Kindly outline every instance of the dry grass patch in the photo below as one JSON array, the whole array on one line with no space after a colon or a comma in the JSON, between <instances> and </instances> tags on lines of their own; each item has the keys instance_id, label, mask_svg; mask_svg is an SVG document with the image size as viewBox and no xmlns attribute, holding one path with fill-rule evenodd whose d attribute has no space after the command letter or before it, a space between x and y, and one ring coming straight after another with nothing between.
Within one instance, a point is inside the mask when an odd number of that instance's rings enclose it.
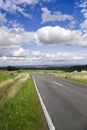
<instances>
[{"instance_id":1,"label":"dry grass patch","mask_svg":"<svg viewBox=\"0 0 87 130\"><path fill-rule=\"evenodd\" d=\"M18 80L17 81L11 88L7 96L7 99L13 98L15 95L20 89L23 85L24 82L28 79L28 75L23 75L21 76L23 77Z\"/></svg>"},{"instance_id":2,"label":"dry grass patch","mask_svg":"<svg viewBox=\"0 0 87 130\"><path fill-rule=\"evenodd\" d=\"M1 83L0 86L0 107L4 105L8 99L9 99L15 96L15 94L19 91L23 84L27 79L28 78L28 74L23 73L18 75L13 79L6 80L6 81Z\"/></svg>"},{"instance_id":3,"label":"dry grass patch","mask_svg":"<svg viewBox=\"0 0 87 130\"><path fill-rule=\"evenodd\" d=\"M57 73L48 73L48 75L50 75L60 78L65 79L69 79L74 81L78 81L78 82L87 84L87 73L77 72L67 72L61 71L57 71Z\"/></svg>"},{"instance_id":4,"label":"dry grass patch","mask_svg":"<svg viewBox=\"0 0 87 130\"><path fill-rule=\"evenodd\" d=\"M28 74L24 73L21 73L19 74L13 79L18 80L21 78L26 76Z\"/></svg>"}]
</instances>

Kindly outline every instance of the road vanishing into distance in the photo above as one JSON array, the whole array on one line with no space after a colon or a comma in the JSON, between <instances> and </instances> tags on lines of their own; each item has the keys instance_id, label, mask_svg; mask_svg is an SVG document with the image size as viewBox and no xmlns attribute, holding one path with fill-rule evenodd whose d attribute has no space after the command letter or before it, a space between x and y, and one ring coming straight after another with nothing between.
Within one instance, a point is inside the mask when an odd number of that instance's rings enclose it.
<instances>
[{"instance_id":1,"label":"road vanishing into distance","mask_svg":"<svg viewBox=\"0 0 87 130\"><path fill-rule=\"evenodd\" d=\"M76 82L65 80L60 79L50 76L39 74L34 74L33 72L32 76L33 76L37 86L39 92L41 96L49 114L51 118L56 130L87 130L87 85L84 85Z\"/></svg>"}]
</instances>

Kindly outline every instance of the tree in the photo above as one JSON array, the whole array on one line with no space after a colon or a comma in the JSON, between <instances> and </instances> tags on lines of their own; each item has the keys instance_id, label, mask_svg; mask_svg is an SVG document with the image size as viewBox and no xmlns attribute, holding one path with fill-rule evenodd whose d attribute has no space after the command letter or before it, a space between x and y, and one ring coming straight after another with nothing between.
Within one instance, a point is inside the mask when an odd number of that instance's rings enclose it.
<instances>
[{"instance_id":1,"label":"tree","mask_svg":"<svg viewBox=\"0 0 87 130\"><path fill-rule=\"evenodd\" d=\"M12 66L7 66L7 71L12 71L17 70L17 68Z\"/></svg>"}]
</instances>

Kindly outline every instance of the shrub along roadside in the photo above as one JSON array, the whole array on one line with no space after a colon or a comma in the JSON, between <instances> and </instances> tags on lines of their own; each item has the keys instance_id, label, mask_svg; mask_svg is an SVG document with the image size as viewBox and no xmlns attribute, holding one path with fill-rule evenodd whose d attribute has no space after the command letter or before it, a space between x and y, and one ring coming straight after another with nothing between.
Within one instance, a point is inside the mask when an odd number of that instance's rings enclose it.
<instances>
[{"instance_id":1,"label":"shrub along roadside","mask_svg":"<svg viewBox=\"0 0 87 130\"><path fill-rule=\"evenodd\" d=\"M14 98L13 98L8 101L7 102L1 109L0 107L0 130L46 130L48 129L46 123L41 106L39 102L39 101L34 85L32 78L29 78L23 85L23 86L20 91L16 94Z\"/></svg>"}]
</instances>

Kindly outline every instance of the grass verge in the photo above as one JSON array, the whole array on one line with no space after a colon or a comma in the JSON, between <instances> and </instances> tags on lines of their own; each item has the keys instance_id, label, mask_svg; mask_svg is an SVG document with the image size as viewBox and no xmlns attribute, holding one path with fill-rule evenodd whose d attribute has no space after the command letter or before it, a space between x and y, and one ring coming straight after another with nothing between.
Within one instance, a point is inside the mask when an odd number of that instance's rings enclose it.
<instances>
[{"instance_id":1,"label":"grass verge","mask_svg":"<svg viewBox=\"0 0 87 130\"><path fill-rule=\"evenodd\" d=\"M23 85L23 86L19 92L15 95L15 97L7 101L1 109L0 107L0 130L47 130L46 122L44 117L43 112L41 108L41 106L39 102L39 101L34 85L32 78L29 78Z\"/></svg>"},{"instance_id":2,"label":"grass verge","mask_svg":"<svg viewBox=\"0 0 87 130\"><path fill-rule=\"evenodd\" d=\"M73 73L61 71L56 71L56 73L52 73L52 72L47 74L50 76L54 76L57 77L61 79L64 79L78 82L85 84L87 84L87 73L77 72L78 73L71 72Z\"/></svg>"},{"instance_id":3,"label":"grass verge","mask_svg":"<svg viewBox=\"0 0 87 130\"><path fill-rule=\"evenodd\" d=\"M0 83L6 80L11 79L15 77L16 76L12 75L0 74Z\"/></svg>"},{"instance_id":4,"label":"grass verge","mask_svg":"<svg viewBox=\"0 0 87 130\"><path fill-rule=\"evenodd\" d=\"M29 75L25 74L22 73L21 75L17 75L14 79L11 79L4 81L0 84L0 107L1 107L6 103L8 99L14 97L17 92L19 91L22 86L22 85L25 81L26 79L27 81L28 76Z\"/></svg>"}]
</instances>

